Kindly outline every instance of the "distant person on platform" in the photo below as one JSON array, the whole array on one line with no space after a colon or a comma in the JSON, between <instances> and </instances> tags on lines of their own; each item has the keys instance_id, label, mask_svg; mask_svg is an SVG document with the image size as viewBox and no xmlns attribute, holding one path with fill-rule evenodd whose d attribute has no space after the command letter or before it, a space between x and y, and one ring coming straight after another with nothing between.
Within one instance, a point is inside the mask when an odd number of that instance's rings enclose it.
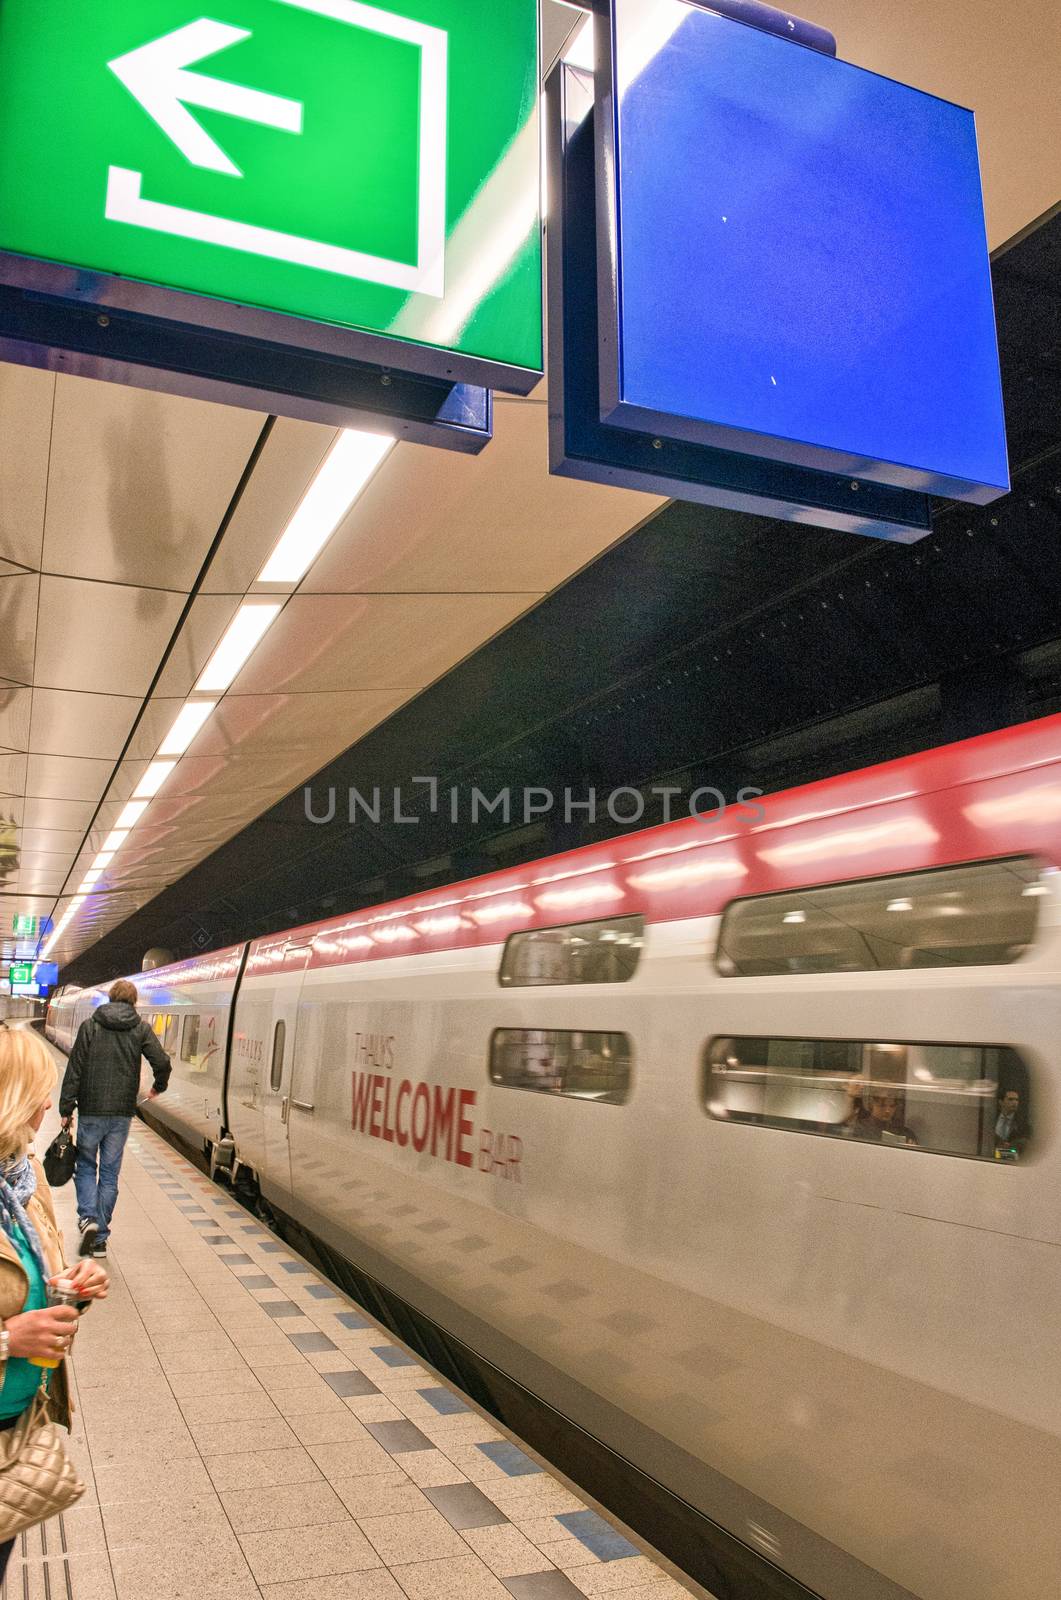
<instances>
[{"instance_id":1,"label":"distant person on platform","mask_svg":"<svg viewBox=\"0 0 1061 1600\"><path fill-rule=\"evenodd\" d=\"M78 1118L76 1133L77 1155L74 1177L80 1233L80 1255L104 1257L118 1191L118 1179L131 1120L135 1113L143 1055L153 1069L154 1081L148 1097L154 1099L166 1090L171 1070L170 1060L152 1029L136 1013L137 991L132 983L121 979L109 989L109 999L78 1030L62 1085L58 1110L65 1126L77 1108Z\"/></svg>"}]
</instances>

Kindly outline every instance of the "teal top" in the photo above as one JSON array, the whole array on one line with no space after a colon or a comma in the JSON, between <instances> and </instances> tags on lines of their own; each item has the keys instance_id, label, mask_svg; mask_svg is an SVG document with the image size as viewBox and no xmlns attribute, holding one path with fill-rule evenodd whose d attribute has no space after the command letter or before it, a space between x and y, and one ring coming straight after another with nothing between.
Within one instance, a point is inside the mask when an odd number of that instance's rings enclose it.
<instances>
[{"instance_id":1,"label":"teal top","mask_svg":"<svg viewBox=\"0 0 1061 1600\"><path fill-rule=\"evenodd\" d=\"M47 1369L43 1369L24 1358L9 1358L4 1368L3 1382L0 1391L0 1421L20 1415L31 1402ZM27 1312L47 1308L47 1294L46 1285L33 1253L20 1229L15 1224L11 1236L29 1280L29 1291L22 1310Z\"/></svg>"}]
</instances>

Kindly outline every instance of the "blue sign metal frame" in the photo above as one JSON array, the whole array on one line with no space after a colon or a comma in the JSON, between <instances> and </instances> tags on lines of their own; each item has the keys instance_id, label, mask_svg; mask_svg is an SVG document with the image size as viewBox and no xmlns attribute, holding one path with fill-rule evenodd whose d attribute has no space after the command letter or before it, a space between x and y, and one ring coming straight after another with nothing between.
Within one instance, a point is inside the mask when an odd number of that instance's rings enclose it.
<instances>
[{"instance_id":1,"label":"blue sign metal frame","mask_svg":"<svg viewBox=\"0 0 1061 1600\"><path fill-rule=\"evenodd\" d=\"M610 426L601 421L598 352L596 173L593 75L561 61L546 85L548 188L550 203L547 246L550 467L559 476L629 488L763 516L827 527L910 543L931 532L930 501L923 494L643 431Z\"/></svg>"},{"instance_id":2,"label":"blue sign metal frame","mask_svg":"<svg viewBox=\"0 0 1061 1600\"><path fill-rule=\"evenodd\" d=\"M1009 490L994 310L973 115L961 107L704 8L697 0L610 0L608 17L598 16L596 81L601 418L610 424L984 505Z\"/></svg>"}]
</instances>

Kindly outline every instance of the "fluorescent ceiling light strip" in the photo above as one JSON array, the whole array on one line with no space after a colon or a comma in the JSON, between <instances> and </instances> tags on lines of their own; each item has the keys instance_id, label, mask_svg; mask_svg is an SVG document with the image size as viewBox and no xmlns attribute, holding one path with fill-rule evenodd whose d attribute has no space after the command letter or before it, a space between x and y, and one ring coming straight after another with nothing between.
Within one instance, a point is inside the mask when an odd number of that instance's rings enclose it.
<instances>
[{"instance_id":1,"label":"fluorescent ceiling light strip","mask_svg":"<svg viewBox=\"0 0 1061 1600\"><path fill-rule=\"evenodd\" d=\"M210 659L196 687L199 692L221 692L227 690L281 609L281 602L265 603L245 602L238 610Z\"/></svg>"},{"instance_id":2,"label":"fluorescent ceiling light strip","mask_svg":"<svg viewBox=\"0 0 1061 1600\"><path fill-rule=\"evenodd\" d=\"M133 800L149 800L155 796L176 764L175 760L156 760L150 764L142 776L133 794Z\"/></svg>"},{"instance_id":3,"label":"fluorescent ceiling light strip","mask_svg":"<svg viewBox=\"0 0 1061 1600\"><path fill-rule=\"evenodd\" d=\"M179 756L185 752L209 716L217 702L213 700L187 702L178 715L157 753L161 756Z\"/></svg>"},{"instance_id":4,"label":"fluorescent ceiling light strip","mask_svg":"<svg viewBox=\"0 0 1061 1600\"><path fill-rule=\"evenodd\" d=\"M103 870L113 859L115 851L111 850L103 850L97 854L93 862L93 869Z\"/></svg>"},{"instance_id":5,"label":"fluorescent ceiling light strip","mask_svg":"<svg viewBox=\"0 0 1061 1600\"><path fill-rule=\"evenodd\" d=\"M365 488L396 442L393 437L354 430L344 430L334 443L259 576L259 582L298 583Z\"/></svg>"},{"instance_id":6,"label":"fluorescent ceiling light strip","mask_svg":"<svg viewBox=\"0 0 1061 1600\"><path fill-rule=\"evenodd\" d=\"M104 851L116 852L124 842L128 836L129 830L116 828L105 839L103 847Z\"/></svg>"},{"instance_id":7,"label":"fluorescent ceiling light strip","mask_svg":"<svg viewBox=\"0 0 1061 1600\"><path fill-rule=\"evenodd\" d=\"M131 829L140 818L147 807L148 803L146 799L138 800L134 799L128 802L119 816L116 825L118 829Z\"/></svg>"}]
</instances>

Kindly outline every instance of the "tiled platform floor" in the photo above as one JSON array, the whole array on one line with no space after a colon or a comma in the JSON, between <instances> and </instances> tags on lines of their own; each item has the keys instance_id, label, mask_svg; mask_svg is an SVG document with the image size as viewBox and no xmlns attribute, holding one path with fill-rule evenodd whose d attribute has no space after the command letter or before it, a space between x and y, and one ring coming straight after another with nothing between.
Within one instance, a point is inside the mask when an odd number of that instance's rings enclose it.
<instances>
[{"instance_id":1,"label":"tiled platform floor","mask_svg":"<svg viewBox=\"0 0 1061 1600\"><path fill-rule=\"evenodd\" d=\"M685 1586L383 1331L142 1124L136 1124L128 1147L110 1257L112 1292L83 1322L74 1357L79 1410L71 1443L89 1491L76 1509L26 1536L9 1567L4 1600L325 1600L569 1600L614 1593L626 1600L683 1600L696 1586ZM75 1231L72 1184L56 1194L69 1239Z\"/></svg>"}]
</instances>

